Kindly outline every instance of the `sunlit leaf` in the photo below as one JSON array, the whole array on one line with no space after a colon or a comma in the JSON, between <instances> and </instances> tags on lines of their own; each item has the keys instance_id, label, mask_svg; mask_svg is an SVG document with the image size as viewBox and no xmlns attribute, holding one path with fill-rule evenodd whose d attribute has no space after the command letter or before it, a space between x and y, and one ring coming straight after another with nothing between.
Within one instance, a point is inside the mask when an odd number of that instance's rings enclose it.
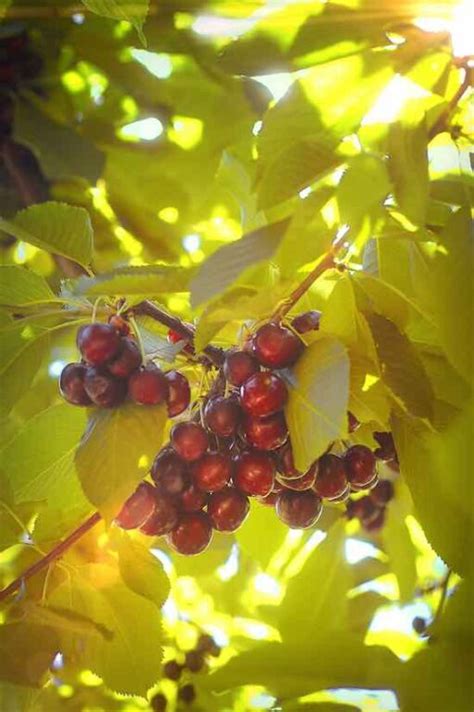
<instances>
[{"instance_id":1,"label":"sunlit leaf","mask_svg":"<svg viewBox=\"0 0 474 712\"><path fill-rule=\"evenodd\" d=\"M56 298L46 281L40 276L31 271L18 266L8 265L0 266L0 303L6 305L14 305L18 306L51 301L55 300Z\"/></svg>"}]
</instances>

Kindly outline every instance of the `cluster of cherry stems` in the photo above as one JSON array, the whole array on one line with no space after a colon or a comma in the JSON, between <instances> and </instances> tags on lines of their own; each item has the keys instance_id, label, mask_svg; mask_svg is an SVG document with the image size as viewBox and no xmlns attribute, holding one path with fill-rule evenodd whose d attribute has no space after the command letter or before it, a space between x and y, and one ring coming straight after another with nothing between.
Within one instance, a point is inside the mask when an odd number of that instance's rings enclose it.
<instances>
[{"instance_id":1,"label":"cluster of cherry stems","mask_svg":"<svg viewBox=\"0 0 474 712\"><path fill-rule=\"evenodd\" d=\"M188 419L176 423L171 430L169 443L159 451L151 467L152 484L147 481L141 483L116 517L116 524L125 529L137 529L150 536L166 535L168 543L181 554L190 555L204 551L211 541L213 529L223 532L234 532L242 525L250 510L249 497L274 508L278 517L290 528L308 528L315 524L321 513L323 500L347 503L347 517L358 517L366 530L377 531L383 525L386 505L394 493L390 480L378 480L376 459L397 463L390 433L374 433L379 445L375 452L363 445L349 446L341 457L327 450L305 473L296 469L283 410L289 394L281 370L294 365L305 348L300 335L319 328L320 312L310 311L295 317L289 327L277 322L266 323L247 338L243 348L228 350L216 381L206 397L195 404ZM142 406L166 403L169 417L174 418L188 409L192 396L186 376L175 370L164 372L152 362L143 365L140 350L131 335L128 323L116 314L106 324L97 322L81 327L76 338L83 361L65 366L60 378L60 389L66 400L76 405L93 405L105 408L117 407L127 398ZM350 493L370 489L370 495L350 501ZM348 413L348 431L353 432L360 423ZM174 341L177 335L170 333L169 338Z\"/></svg>"}]
</instances>

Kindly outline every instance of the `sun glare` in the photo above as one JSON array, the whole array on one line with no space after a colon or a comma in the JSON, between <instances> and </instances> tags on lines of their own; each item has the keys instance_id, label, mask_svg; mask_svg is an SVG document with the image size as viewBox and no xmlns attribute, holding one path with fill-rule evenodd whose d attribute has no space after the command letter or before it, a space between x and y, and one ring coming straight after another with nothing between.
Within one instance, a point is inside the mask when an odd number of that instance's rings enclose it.
<instances>
[{"instance_id":1,"label":"sun glare","mask_svg":"<svg viewBox=\"0 0 474 712\"><path fill-rule=\"evenodd\" d=\"M451 34L453 52L456 57L465 57L474 55L474 3L470 0L462 0L459 4L454 7L450 18L430 17L419 17L414 23L421 29L430 32L439 32L446 31Z\"/></svg>"}]
</instances>

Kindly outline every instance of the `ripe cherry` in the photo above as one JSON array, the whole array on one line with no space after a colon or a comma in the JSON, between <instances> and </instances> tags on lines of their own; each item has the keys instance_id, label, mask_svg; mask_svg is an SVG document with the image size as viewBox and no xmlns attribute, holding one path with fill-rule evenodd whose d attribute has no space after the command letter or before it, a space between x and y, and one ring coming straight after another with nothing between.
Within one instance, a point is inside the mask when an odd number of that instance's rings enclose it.
<instances>
[{"instance_id":1,"label":"ripe cherry","mask_svg":"<svg viewBox=\"0 0 474 712\"><path fill-rule=\"evenodd\" d=\"M145 534L151 536L160 536L169 532L177 524L178 518L178 513L173 501L169 498L156 493L156 503L154 511L144 524L140 527L140 531Z\"/></svg>"},{"instance_id":2,"label":"ripe cherry","mask_svg":"<svg viewBox=\"0 0 474 712\"><path fill-rule=\"evenodd\" d=\"M231 460L229 456L218 452L207 452L196 462L192 466L191 471L194 482L198 488L206 492L214 492L223 489L228 483L231 477L233 468Z\"/></svg>"},{"instance_id":3,"label":"ripe cherry","mask_svg":"<svg viewBox=\"0 0 474 712\"><path fill-rule=\"evenodd\" d=\"M176 660L171 660L164 663L163 668L163 677L171 680L176 681L181 677L183 666L179 664Z\"/></svg>"},{"instance_id":4,"label":"ripe cherry","mask_svg":"<svg viewBox=\"0 0 474 712\"><path fill-rule=\"evenodd\" d=\"M277 452L278 470L286 479L298 479L303 476L304 473L300 472L294 465L293 450L290 442L289 441Z\"/></svg>"},{"instance_id":5,"label":"ripe cherry","mask_svg":"<svg viewBox=\"0 0 474 712\"><path fill-rule=\"evenodd\" d=\"M84 379L84 387L87 394L94 404L103 408L111 408L115 407L124 401L127 391L126 382L116 379L103 368L88 367Z\"/></svg>"},{"instance_id":6,"label":"ripe cherry","mask_svg":"<svg viewBox=\"0 0 474 712\"><path fill-rule=\"evenodd\" d=\"M275 413L283 408L288 396L288 392L285 382L275 374L268 372L259 372L250 377L242 386L240 392L242 408L251 415L259 417L264 417Z\"/></svg>"},{"instance_id":7,"label":"ripe cherry","mask_svg":"<svg viewBox=\"0 0 474 712\"><path fill-rule=\"evenodd\" d=\"M393 483L389 480L380 480L377 484L372 490L370 494L371 499L378 505L382 506L386 504L393 499L394 494L394 490Z\"/></svg>"},{"instance_id":8,"label":"ripe cherry","mask_svg":"<svg viewBox=\"0 0 474 712\"><path fill-rule=\"evenodd\" d=\"M196 693L194 685L189 683L182 686L178 691L178 699L187 705L191 705L196 697Z\"/></svg>"},{"instance_id":9,"label":"ripe cherry","mask_svg":"<svg viewBox=\"0 0 474 712\"><path fill-rule=\"evenodd\" d=\"M186 465L180 457L170 448L165 448L159 452L152 464L151 473L152 478L156 484L158 489L161 494L169 497L175 497L181 495L185 490L189 483L189 476L187 472Z\"/></svg>"},{"instance_id":10,"label":"ripe cherry","mask_svg":"<svg viewBox=\"0 0 474 712\"><path fill-rule=\"evenodd\" d=\"M109 317L108 322L117 332L121 336L127 337L130 333L130 327L127 321L122 317L116 314Z\"/></svg>"},{"instance_id":11,"label":"ripe cherry","mask_svg":"<svg viewBox=\"0 0 474 712\"><path fill-rule=\"evenodd\" d=\"M352 486L359 488L369 485L373 481L376 476L376 460L372 451L367 447L363 445L354 445L348 449L344 455L344 461L347 478Z\"/></svg>"},{"instance_id":12,"label":"ripe cherry","mask_svg":"<svg viewBox=\"0 0 474 712\"><path fill-rule=\"evenodd\" d=\"M278 494L285 489L283 485L276 479L271 492L267 496L263 497L257 496L256 498L259 503L268 506L273 506L275 505Z\"/></svg>"},{"instance_id":13,"label":"ripe cherry","mask_svg":"<svg viewBox=\"0 0 474 712\"><path fill-rule=\"evenodd\" d=\"M225 532L232 532L237 530L241 525L247 516L250 509L249 500L243 493L232 487L228 487L211 495L209 499L207 510L213 526L217 530Z\"/></svg>"},{"instance_id":14,"label":"ripe cherry","mask_svg":"<svg viewBox=\"0 0 474 712\"><path fill-rule=\"evenodd\" d=\"M204 508L208 500L209 495L205 492L197 487L194 482L190 479L188 484L179 496L177 502L179 510L183 512L190 512L199 511Z\"/></svg>"},{"instance_id":15,"label":"ripe cherry","mask_svg":"<svg viewBox=\"0 0 474 712\"><path fill-rule=\"evenodd\" d=\"M322 313L316 310L311 310L295 316L290 323L298 333L303 334L315 330L319 330Z\"/></svg>"},{"instance_id":16,"label":"ripe cherry","mask_svg":"<svg viewBox=\"0 0 474 712\"><path fill-rule=\"evenodd\" d=\"M114 328L109 324L95 322L81 327L77 334L77 344L82 356L87 363L96 366L103 364L111 359L117 354L120 344L120 337Z\"/></svg>"},{"instance_id":17,"label":"ripe cherry","mask_svg":"<svg viewBox=\"0 0 474 712\"><path fill-rule=\"evenodd\" d=\"M167 698L164 694L160 693L156 693L150 700L150 706L153 712L166 712L167 702Z\"/></svg>"},{"instance_id":18,"label":"ripe cherry","mask_svg":"<svg viewBox=\"0 0 474 712\"><path fill-rule=\"evenodd\" d=\"M227 352L224 362L223 369L226 380L234 386L240 386L252 375L261 369L256 359L248 352L240 350L232 350Z\"/></svg>"},{"instance_id":19,"label":"ripe cherry","mask_svg":"<svg viewBox=\"0 0 474 712\"><path fill-rule=\"evenodd\" d=\"M128 383L128 392L130 397L135 403L143 405L157 405L164 402L168 395L168 383L162 371L152 363L151 363L133 372L130 377Z\"/></svg>"},{"instance_id":20,"label":"ripe cherry","mask_svg":"<svg viewBox=\"0 0 474 712\"><path fill-rule=\"evenodd\" d=\"M277 476L280 483L286 488L295 491L305 491L313 488L315 483L318 470L318 460L309 468L309 470L298 478L285 478L280 475Z\"/></svg>"},{"instance_id":21,"label":"ripe cherry","mask_svg":"<svg viewBox=\"0 0 474 712\"><path fill-rule=\"evenodd\" d=\"M169 392L168 390L167 405L168 415L170 418L181 414L189 406L191 395L189 383L186 377L178 371L172 370L165 373L165 378L168 384Z\"/></svg>"},{"instance_id":22,"label":"ripe cherry","mask_svg":"<svg viewBox=\"0 0 474 712\"><path fill-rule=\"evenodd\" d=\"M349 498L351 493L351 489L349 485L347 485L346 489L337 497L332 498L330 501L333 503L343 503L350 499Z\"/></svg>"},{"instance_id":23,"label":"ripe cherry","mask_svg":"<svg viewBox=\"0 0 474 712\"><path fill-rule=\"evenodd\" d=\"M207 403L204 410L204 420L207 428L219 437L229 437L235 434L239 425L242 413L237 400L235 397L227 397L217 396L210 399Z\"/></svg>"},{"instance_id":24,"label":"ripe cherry","mask_svg":"<svg viewBox=\"0 0 474 712\"><path fill-rule=\"evenodd\" d=\"M118 514L115 519L115 523L123 529L133 529L142 526L154 512L156 507L156 493L154 488L149 482L142 482L131 496L127 500Z\"/></svg>"},{"instance_id":25,"label":"ripe cherry","mask_svg":"<svg viewBox=\"0 0 474 712\"><path fill-rule=\"evenodd\" d=\"M313 491L309 490L300 492L285 490L277 496L275 509L278 516L285 524L291 528L303 529L313 526L318 519L322 510L322 504L320 499Z\"/></svg>"},{"instance_id":26,"label":"ripe cherry","mask_svg":"<svg viewBox=\"0 0 474 712\"><path fill-rule=\"evenodd\" d=\"M186 653L185 658L185 667L191 672L196 673L202 670L205 661L203 654L199 651L195 650L191 650Z\"/></svg>"},{"instance_id":27,"label":"ripe cherry","mask_svg":"<svg viewBox=\"0 0 474 712\"><path fill-rule=\"evenodd\" d=\"M243 433L248 444L258 449L267 451L276 449L282 446L288 438L288 431L286 422L283 413L279 412L264 418L258 418L245 413L242 429Z\"/></svg>"},{"instance_id":28,"label":"ripe cherry","mask_svg":"<svg viewBox=\"0 0 474 712\"><path fill-rule=\"evenodd\" d=\"M74 405L83 406L90 405L92 401L87 394L84 387L84 380L87 368L84 364L78 363L70 363L64 367L61 373L59 383L60 391L66 401Z\"/></svg>"},{"instance_id":29,"label":"ripe cherry","mask_svg":"<svg viewBox=\"0 0 474 712\"><path fill-rule=\"evenodd\" d=\"M346 514L349 519L357 518L365 525L377 517L380 510L379 506L374 503L370 496L365 496L357 500L348 500L346 507Z\"/></svg>"},{"instance_id":30,"label":"ripe cherry","mask_svg":"<svg viewBox=\"0 0 474 712\"><path fill-rule=\"evenodd\" d=\"M208 448L209 444L208 435L202 426L197 423L191 422L182 422L173 426L170 435L170 441L173 448L182 459L188 462L195 461L202 457Z\"/></svg>"},{"instance_id":31,"label":"ripe cherry","mask_svg":"<svg viewBox=\"0 0 474 712\"><path fill-rule=\"evenodd\" d=\"M182 513L179 520L175 528L167 535L167 539L170 545L179 553L186 555L194 555L200 553L206 549L210 542L212 537L212 527L208 515L203 512Z\"/></svg>"},{"instance_id":32,"label":"ripe cherry","mask_svg":"<svg viewBox=\"0 0 474 712\"><path fill-rule=\"evenodd\" d=\"M260 364L269 368L284 368L294 364L302 352L304 346L301 340L289 329L280 324L272 323L267 323L258 329L253 338L253 352Z\"/></svg>"},{"instance_id":33,"label":"ripe cherry","mask_svg":"<svg viewBox=\"0 0 474 712\"><path fill-rule=\"evenodd\" d=\"M319 460L318 472L314 486L314 490L319 497L331 500L338 498L345 493L348 488L348 483L345 470L344 461L340 457L329 453L322 456Z\"/></svg>"},{"instance_id":34,"label":"ripe cherry","mask_svg":"<svg viewBox=\"0 0 474 712\"><path fill-rule=\"evenodd\" d=\"M120 348L118 354L107 366L109 372L117 378L126 378L141 365L142 361L141 351L134 340L126 337L121 340Z\"/></svg>"},{"instance_id":35,"label":"ripe cherry","mask_svg":"<svg viewBox=\"0 0 474 712\"><path fill-rule=\"evenodd\" d=\"M234 484L243 492L248 495L259 496L265 496L269 494L273 488L275 476L275 467L273 459L270 454L254 450L242 452L235 460Z\"/></svg>"},{"instance_id":36,"label":"ripe cherry","mask_svg":"<svg viewBox=\"0 0 474 712\"><path fill-rule=\"evenodd\" d=\"M397 455L392 434L389 432L373 432L374 438L378 443L379 447L374 452L375 457L383 461L388 461L396 459Z\"/></svg>"}]
</instances>

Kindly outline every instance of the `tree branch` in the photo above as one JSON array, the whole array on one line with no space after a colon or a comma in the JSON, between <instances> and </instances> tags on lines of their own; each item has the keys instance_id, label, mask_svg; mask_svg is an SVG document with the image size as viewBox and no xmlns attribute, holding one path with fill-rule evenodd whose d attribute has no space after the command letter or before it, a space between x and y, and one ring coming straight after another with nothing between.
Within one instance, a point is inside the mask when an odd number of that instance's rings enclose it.
<instances>
[{"instance_id":1,"label":"tree branch","mask_svg":"<svg viewBox=\"0 0 474 712\"><path fill-rule=\"evenodd\" d=\"M462 82L448 104L448 105L438 118L434 125L431 128L428 134L429 140L430 141L438 134L446 130L446 125L450 116L457 106L462 97L471 86L471 67L466 63L461 66L464 70L465 74Z\"/></svg>"}]
</instances>

